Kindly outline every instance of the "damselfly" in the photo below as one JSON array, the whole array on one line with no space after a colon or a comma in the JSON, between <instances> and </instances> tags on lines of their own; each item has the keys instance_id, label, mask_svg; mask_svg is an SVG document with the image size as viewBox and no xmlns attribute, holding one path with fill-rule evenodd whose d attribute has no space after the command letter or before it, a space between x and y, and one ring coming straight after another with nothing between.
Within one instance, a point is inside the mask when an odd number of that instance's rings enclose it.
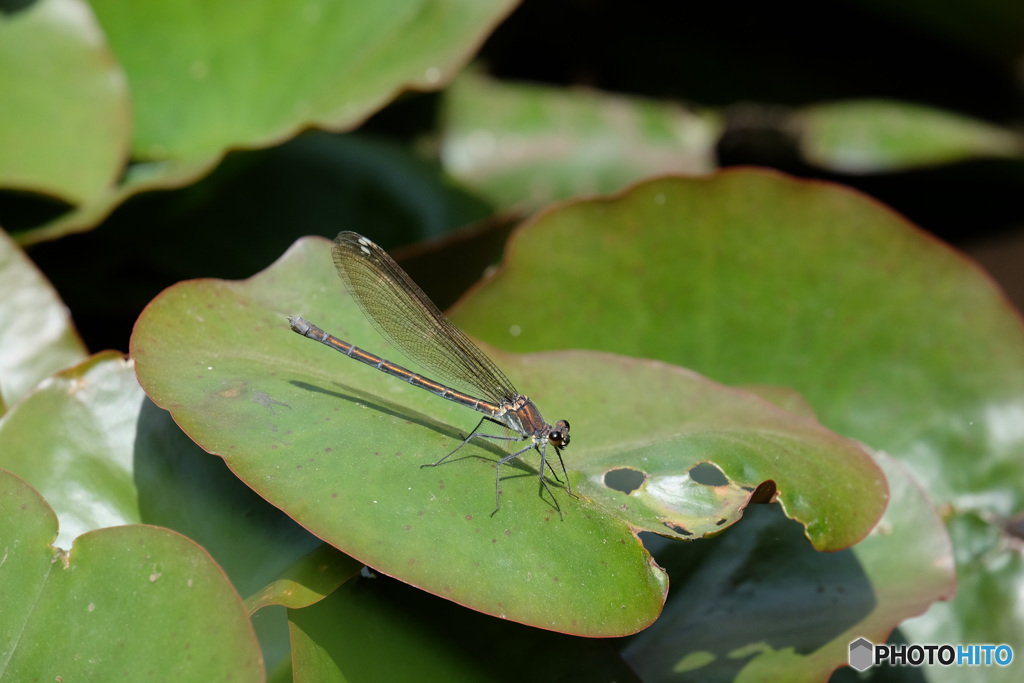
<instances>
[{"instance_id":1,"label":"damselfly","mask_svg":"<svg viewBox=\"0 0 1024 683\"><path fill-rule=\"evenodd\" d=\"M476 437L504 441L529 441L528 445L497 460L495 513L500 509L500 467L535 448L540 455L540 482L551 497L561 518L561 510L545 480L546 448L550 443L558 456L568 489L573 494L560 452L570 441L568 420L559 420L553 425L547 423L534 403L519 392L490 358L446 318L404 271L375 243L353 232L344 231L335 238L332 249L335 266L351 295L377 331L406 356L444 380L446 385L429 379L335 337L300 317L289 317L290 326L295 332L333 348L352 358L436 395L484 414L477 426L459 446L436 462L421 467L438 466ZM510 429L516 435L493 435L479 431L485 420Z\"/></svg>"}]
</instances>

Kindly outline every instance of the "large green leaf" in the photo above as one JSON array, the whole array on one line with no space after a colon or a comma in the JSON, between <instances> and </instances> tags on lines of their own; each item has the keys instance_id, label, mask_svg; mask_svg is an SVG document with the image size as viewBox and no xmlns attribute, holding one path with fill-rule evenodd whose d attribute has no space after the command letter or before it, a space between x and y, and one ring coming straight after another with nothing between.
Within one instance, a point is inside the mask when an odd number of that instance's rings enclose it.
<instances>
[{"instance_id":1,"label":"large green leaf","mask_svg":"<svg viewBox=\"0 0 1024 683\"><path fill-rule=\"evenodd\" d=\"M490 342L522 351L586 347L653 357L686 365L726 383L787 385L803 393L827 427L895 455L908 465L934 500L953 502L951 524L962 515L989 520L990 553L957 553L960 572L970 577L953 604L908 625L908 636L923 642L990 642L989 624L999 623L1005 638L1020 646L1024 628L1017 587L1024 578L1017 546L997 524L1022 510L1024 498L1024 330L1003 296L976 266L862 195L835 186L802 182L764 171L740 170L704 179L663 179L645 183L616 198L570 204L538 217L512 240L500 275L476 290L453 317L460 325ZM531 258L539 252L549 256L546 264ZM540 280L547 286L542 292L531 286Z\"/></svg>"},{"instance_id":2,"label":"large green leaf","mask_svg":"<svg viewBox=\"0 0 1024 683\"><path fill-rule=\"evenodd\" d=\"M0 9L0 164L0 186L48 194L74 204L89 200L115 184L128 153L131 137L131 116L126 75L112 55L88 3L83 0L37 0L9 13Z\"/></svg>"},{"instance_id":3,"label":"large green leaf","mask_svg":"<svg viewBox=\"0 0 1024 683\"><path fill-rule=\"evenodd\" d=\"M0 415L4 414L3 404L13 404L50 373L83 359L86 351L71 322L68 311L50 285L21 250L10 239L6 233L0 230Z\"/></svg>"},{"instance_id":4,"label":"large green leaf","mask_svg":"<svg viewBox=\"0 0 1024 683\"><path fill-rule=\"evenodd\" d=\"M678 537L698 536L731 523L755 486L774 479L788 513L800 519L819 548L843 548L863 537L881 514L887 497L884 476L860 449L805 418L783 411L747 392L728 389L682 369L656 363L588 353L517 357L494 353L502 367L531 390L539 406L555 408L572 421L575 438L565 457L578 498L555 488L556 500L539 497L535 472L505 468L500 509L494 516L494 447L468 447L464 456L436 469L420 469L450 451L476 419L463 408L407 386L290 332L284 315L298 312L349 339L364 340L386 356L388 348L349 298L342 295L325 240L302 240L271 268L246 282L192 281L168 289L147 308L133 333L132 352L143 387L200 445L224 457L240 478L315 534L379 570L475 609L546 628L586 635L624 634L645 627L659 612L666 584L633 533L640 528ZM650 473L635 502L602 482L606 471L625 467ZM702 461L718 467L717 480L693 486L689 470Z\"/></svg>"},{"instance_id":5,"label":"large green leaf","mask_svg":"<svg viewBox=\"0 0 1024 683\"><path fill-rule=\"evenodd\" d=\"M15 681L52 680L172 679L185 681L262 680L263 668L258 645L239 596L212 558L199 545L167 529L138 525L96 530L77 538L69 553L50 546L57 534L57 516L28 484L6 471L0 469L0 538L4 539L3 561L0 565L0 592L4 607L0 612L0 679Z\"/></svg>"},{"instance_id":6,"label":"large green leaf","mask_svg":"<svg viewBox=\"0 0 1024 683\"><path fill-rule=\"evenodd\" d=\"M311 125L337 130L351 128L406 88L434 89L444 82L463 63L485 34L511 9L510 0L389 0L374 2L313 0L299 4L280 0L249 1L243 9L228 0L158 0L142 3L96 0L92 3L110 42L129 76L135 119L134 156L149 159L183 159L220 154L230 147L259 147L280 141Z\"/></svg>"}]
</instances>

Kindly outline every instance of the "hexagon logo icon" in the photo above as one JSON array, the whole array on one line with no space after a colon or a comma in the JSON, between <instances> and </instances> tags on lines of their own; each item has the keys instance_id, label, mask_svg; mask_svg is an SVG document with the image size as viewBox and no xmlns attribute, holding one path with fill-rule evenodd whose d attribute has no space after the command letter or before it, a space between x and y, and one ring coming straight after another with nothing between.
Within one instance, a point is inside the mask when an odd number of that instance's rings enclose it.
<instances>
[{"instance_id":1,"label":"hexagon logo icon","mask_svg":"<svg viewBox=\"0 0 1024 683\"><path fill-rule=\"evenodd\" d=\"M850 643L849 648L849 666L858 671L863 671L873 665L874 661L873 643L862 637Z\"/></svg>"}]
</instances>

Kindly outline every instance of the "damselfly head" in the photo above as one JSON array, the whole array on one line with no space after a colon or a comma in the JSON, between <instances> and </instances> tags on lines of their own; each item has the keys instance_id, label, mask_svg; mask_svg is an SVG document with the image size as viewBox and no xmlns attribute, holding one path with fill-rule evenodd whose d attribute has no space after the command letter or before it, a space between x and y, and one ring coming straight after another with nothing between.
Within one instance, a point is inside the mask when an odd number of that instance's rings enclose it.
<instances>
[{"instance_id":1,"label":"damselfly head","mask_svg":"<svg viewBox=\"0 0 1024 683\"><path fill-rule=\"evenodd\" d=\"M566 446L570 443L570 437L569 432L570 426L568 421L564 420L558 420L549 434L548 437L550 443L557 448L562 448Z\"/></svg>"}]
</instances>

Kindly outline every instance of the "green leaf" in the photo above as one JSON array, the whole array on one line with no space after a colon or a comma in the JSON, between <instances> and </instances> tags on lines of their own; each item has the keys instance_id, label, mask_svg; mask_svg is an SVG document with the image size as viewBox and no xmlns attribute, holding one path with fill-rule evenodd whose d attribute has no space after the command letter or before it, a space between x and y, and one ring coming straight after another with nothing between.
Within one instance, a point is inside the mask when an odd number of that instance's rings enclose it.
<instances>
[{"instance_id":1,"label":"green leaf","mask_svg":"<svg viewBox=\"0 0 1024 683\"><path fill-rule=\"evenodd\" d=\"M0 420L0 465L28 482L53 506L62 521L58 544L66 549L80 534L109 526L142 522L138 492L132 473L137 422L144 396L131 374L131 366L120 353L108 351L91 357L79 364L58 373L37 388Z\"/></svg>"},{"instance_id":2,"label":"green leaf","mask_svg":"<svg viewBox=\"0 0 1024 683\"><path fill-rule=\"evenodd\" d=\"M92 3L109 41L129 76L135 120L134 156L146 159L183 159L219 155L231 147L268 146L312 125L337 130L351 129L405 88L430 89L439 87L465 61L479 42L513 5L507 0L392 0L373 2L315 0L299 4L270 0L247 3L242 13L236 3L223 0L156 0L142 4L97 0Z\"/></svg>"},{"instance_id":3,"label":"green leaf","mask_svg":"<svg viewBox=\"0 0 1024 683\"><path fill-rule=\"evenodd\" d=\"M649 357L686 365L727 384L787 385L802 393L827 427L892 454L909 467L935 501L952 501L952 520L975 511L991 523L1011 517L1024 506L1024 332L1018 315L981 269L866 197L833 185L803 182L764 171L740 170L704 179L662 179L640 185L619 197L566 205L536 218L512 239L499 275L475 290L452 317L463 329L494 344L521 351L585 347ZM990 642L990 623L1012 624L1011 636L1019 642L1024 626L1018 588L1023 576L1014 540L997 526L989 530L1007 550L962 565L967 581L952 606L937 605L935 615L908 625L908 636L920 642ZM549 258L544 264L531 257L540 252Z\"/></svg>"},{"instance_id":4,"label":"green leaf","mask_svg":"<svg viewBox=\"0 0 1024 683\"><path fill-rule=\"evenodd\" d=\"M239 596L211 557L195 543L170 530L146 526L126 526L90 532L78 538L69 553L52 548L57 531L57 517L45 502L26 482L0 469L0 538L4 538L4 560L0 565L0 583L3 587L4 609L0 611L0 643L4 677L13 680L95 680L168 678L173 680L262 679L263 669L258 645Z\"/></svg>"},{"instance_id":5,"label":"green leaf","mask_svg":"<svg viewBox=\"0 0 1024 683\"><path fill-rule=\"evenodd\" d=\"M854 100L816 105L805 108L794 116L793 124L799 132L801 152L810 164L845 173L882 173L952 163L975 158L1024 156L1024 137L1007 129L954 113L904 102L877 100Z\"/></svg>"},{"instance_id":6,"label":"green leaf","mask_svg":"<svg viewBox=\"0 0 1024 683\"><path fill-rule=\"evenodd\" d=\"M926 494L898 462L880 452L876 456L891 485L892 503L870 536L852 548L832 554L817 553L804 539L798 527L768 506L754 506L734 530L705 544L673 544L658 555L658 561L668 569L678 590L674 590L658 623L630 640L623 654L645 681L674 681L684 674L703 681L824 681L832 670L847 663L849 643L859 637L883 643L894 625L925 610L933 601L949 599L957 588L949 536Z\"/></svg>"},{"instance_id":7,"label":"green leaf","mask_svg":"<svg viewBox=\"0 0 1024 683\"><path fill-rule=\"evenodd\" d=\"M37 0L11 12L0 11L0 93L4 93L0 110L0 186L48 194L74 204L88 201L116 183L130 146L131 118L126 75L113 57L88 3L81 0Z\"/></svg>"},{"instance_id":8,"label":"green leaf","mask_svg":"<svg viewBox=\"0 0 1024 683\"><path fill-rule=\"evenodd\" d=\"M441 155L447 170L468 187L472 187L500 207L514 206L532 210L553 201L583 194L616 191L645 176L661 173L706 173L714 167L714 150L722 123L707 113L693 113L679 104L604 94L583 88L571 90L518 83L501 83L468 71L445 92L445 111Z\"/></svg>"},{"instance_id":9,"label":"green leaf","mask_svg":"<svg viewBox=\"0 0 1024 683\"><path fill-rule=\"evenodd\" d=\"M239 477L313 533L380 571L480 611L555 630L591 636L631 633L649 624L659 612L666 585L633 532L646 527L680 538L676 520L698 518L697 535L735 520L752 489L769 478L779 483L788 512L801 518L818 547L842 548L864 536L885 507L885 478L860 449L804 418L787 413L745 392L727 389L677 367L586 352L520 358L493 352L501 367L530 389L537 405L555 407L573 422L575 438L565 457L578 498L555 487L556 500L540 498L536 470L504 468L500 511L493 515L495 446L469 446L463 456L434 469L421 469L452 450L476 419L462 407L411 388L290 332L284 315L300 313L344 337L393 355L350 299L342 295L325 240L301 240L271 268L245 282L193 281L173 286L151 303L137 324L131 344L139 378L149 394L204 448L223 457ZM651 484L646 489L659 508L625 514L617 494L600 483L602 472L611 467L652 468ZM655 495L652 488L681 485L693 463L712 461L728 479L695 496ZM552 506L556 501L565 517L562 523ZM725 505L708 502L724 496Z\"/></svg>"},{"instance_id":10,"label":"green leaf","mask_svg":"<svg viewBox=\"0 0 1024 683\"><path fill-rule=\"evenodd\" d=\"M10 239L6 233L0 231L0 403L14 404L46 376L59 369L79 361L85 357L86 351L72 324L67 309L60 300L56 292L27 257Z\"/></svg>"}]
</instances>

